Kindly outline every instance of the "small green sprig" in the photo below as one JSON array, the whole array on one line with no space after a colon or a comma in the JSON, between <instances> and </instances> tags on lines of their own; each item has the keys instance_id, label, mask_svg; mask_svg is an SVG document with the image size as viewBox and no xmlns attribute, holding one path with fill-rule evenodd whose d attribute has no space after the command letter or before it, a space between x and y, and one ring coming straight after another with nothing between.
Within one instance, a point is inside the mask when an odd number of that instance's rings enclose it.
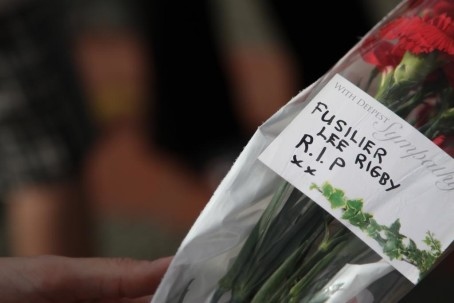
<instances>
[{"instance_id":1,"label":"small green sprig","mask_svg":"<svg viewBox=\"0 0 454 303\"><path fill-rule=\"evenodd\" d=\"M328 181L319 186L313 183L309 189L317 189L330 203L331 208L336 209L342 209L342 214L341 218L347 221L351 224L359 228L378 243L382 248L384 254L388 256L391 260L400 260L416 266L420 272L420 279L426 275L441 254L441 244L429 230L423 242L429 247L429 250L423 250L419 249L413 240L400 233L401 224L398 218L389 226L381 225L374 219L372 214L363 211L363 205L364 203L362 199L348 199L343 190L333 187Z\"/></svg>"}]
</instances>

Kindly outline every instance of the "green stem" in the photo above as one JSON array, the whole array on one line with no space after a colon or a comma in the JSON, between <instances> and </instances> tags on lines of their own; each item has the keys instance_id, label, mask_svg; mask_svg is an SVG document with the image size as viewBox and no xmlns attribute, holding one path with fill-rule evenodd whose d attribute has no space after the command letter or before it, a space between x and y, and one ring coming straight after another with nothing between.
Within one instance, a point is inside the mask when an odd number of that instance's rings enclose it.
<instances>
[{"instance_id":1,"label":"green stem","mask_svg":"<svg viewBox=\"0 0 454 303\"><path fill-rule=\"evenodd\" d=\"M303 242L282 264L266 281L257 292L250 303L259 303L266 302L270 303L271 298L276 292L279 288L283 281L294 272L297 263L301 262L301 259L303 259L313 244L322 232L323 228L320 224L318 229L310 235L308 239Z\"/></svg>"},{"instance_id":2,"label":"green stem","mask_svg":"<svg viewBox=\"0 0 454 303\"><path fill-rule=\"evenodd\" d=\"M324 252L323 251L323 255L318 262L314 264L307 274L306 274L290 289L289 296L289 303L298 302L302 299L306 291L306 288L320 272L328 266L336 256L337 254L347 243L345 241L339 243L333 248L328 251Z\"/></svg>"},{"instance_id":3,"label":"green stem","mask_svg":"<svg viewBox=\"0 0 454 303\"><path fill-rule=\"evenodd\" d=\"M288 192L290 185L285 181L274 195L270 203L260 218L258 222L254 227L245 242L241 250L230 269L228 271L220 280L212 298L210 303L217 303L223 295L232 289L234 284L237 279L245 270L245 266L249 263L248 261L256 248L257 244L261 242L260 237L263 237L264 232L270 224L271 219L275 216L277 211L281 206L283 198Z\"/></svg>"}]
</instances>

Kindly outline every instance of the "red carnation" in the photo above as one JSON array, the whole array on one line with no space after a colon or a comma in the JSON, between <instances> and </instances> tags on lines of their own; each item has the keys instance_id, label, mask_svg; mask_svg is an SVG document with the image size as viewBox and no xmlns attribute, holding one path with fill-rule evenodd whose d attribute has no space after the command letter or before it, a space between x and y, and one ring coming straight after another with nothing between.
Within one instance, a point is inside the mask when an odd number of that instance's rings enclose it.
<instances>
[{"instance_id":1,"label":"red carnation","mask_svg":"<svg viewBox=\"0 0 454 303\"><path fill-rule=\"evenodd\" d=\"M433 5L433 11L435 16L438 15L445 14L449 16L450 18L454 18L454 4L452 1L446 0L441 0L443 1L439 1Z\"/></svg>"},{"instance_id":2,"label":"red carnation","mask_svg":"<svg viewBox=\"0 0 454 303\"><path fill-rule=\"evenodd\" d=\"M362 50L361 49L363 60L377 67L378 70L383 71L389 67L393 67L393 68L399 64L403 56L404 52L401 48L398 48L390 42L386 41L378 41L375 39L370 39L364 43Z\"/></svg>"},{"instance_id":3,"label":"red carnation","mask_svg":"<svg viewBox=\"0 0 454 303\"><path fill-rule=\"evenodd\" d=\"M381 38L391 40L398 39L396 47L402 48L411 52L414 54L427 53L437 50L450 55L454 55L454 24L451 18L444 14L434 18L426 17L421 17L399 18L387 24L380 30L379 35Z\"/></svg>"}]
</instances>

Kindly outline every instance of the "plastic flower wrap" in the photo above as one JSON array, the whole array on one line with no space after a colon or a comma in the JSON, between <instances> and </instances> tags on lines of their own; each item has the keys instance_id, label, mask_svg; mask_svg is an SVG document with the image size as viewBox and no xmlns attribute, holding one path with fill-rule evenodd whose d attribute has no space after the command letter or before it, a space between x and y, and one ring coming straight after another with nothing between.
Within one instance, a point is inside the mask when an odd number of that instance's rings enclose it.
<instances>
[{"instance_id":1,"label":"plastic flower wrap","mask_svg":"<svg viewBox=\"0 0 454 303\"><path fill-rule=\"evenodd\" d=\"M404 1L379 23L328 72L320 79L295 97L259 128L224 179L182 243L152 302L236 302L397 302L434 268L448 252L454 237L454 94L454 1L420 1Z\"/></svg>"}]
</instances>

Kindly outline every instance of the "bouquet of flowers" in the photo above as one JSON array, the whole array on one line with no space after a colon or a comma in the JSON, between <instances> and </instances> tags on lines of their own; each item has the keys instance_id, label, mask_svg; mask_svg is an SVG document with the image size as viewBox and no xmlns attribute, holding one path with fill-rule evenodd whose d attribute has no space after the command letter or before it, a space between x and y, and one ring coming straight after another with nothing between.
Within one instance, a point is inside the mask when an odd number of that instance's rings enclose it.
<instances>
[{"instance_id":1,"label":"bouquet of flowers","mask_svg":"<svg viewBox=\"0 0 454 303\"><path fill-rule=\"evenodd\" d=\"M259 128L224 179L182 243L153 300L159 302L397 302L417 284L448 252L454 237L454 159L454 0L404 1L379 23L329 71L320 79L297 95Z\"/></svg>"}]
</instances>

